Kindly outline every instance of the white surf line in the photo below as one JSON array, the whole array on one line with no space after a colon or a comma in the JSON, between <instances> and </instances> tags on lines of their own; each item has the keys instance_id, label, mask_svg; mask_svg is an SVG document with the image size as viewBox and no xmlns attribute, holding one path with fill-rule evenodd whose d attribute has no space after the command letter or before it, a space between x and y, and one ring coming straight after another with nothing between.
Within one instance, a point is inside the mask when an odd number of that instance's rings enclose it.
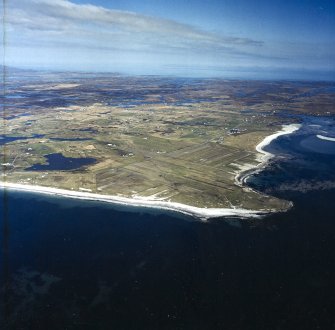
<instances>
[{"instance_id":1,"label":"white surf line","mask_svg":"<svg viewBox=\"0 0 335 330\"><path fill-rule=\"evenodd\" d=\"M282 125L282 129L275 133L264 138L256 147L255 150L261 154L257 159L260 163L258 165L249 167L246 165L244 170L243 168L239 171L235 177L235 183L240 186L242 186L250 175L258 171L263 168L267 164L269 160L275 156L275 155L271 153L264 150L264 146L265 147L280 136L290 134L300 129L301 124L291 124L287 125Z\"/></svg>"},{"instance_id":2,"label":"white surf line","mask_svg":"<svg viewBox=\"0 0 335 330\"><path fill-rule=\"evenodd\" d=\"M0 182L0 189L7 189L30 192L72 198L76 199L91 200L110 203L119 205L166 210L178 212L198 218L202 220L208 220L209 218L224 217L258 218L273 211L271 210L257 210L221 208L201 208L179 203L166 201L152 200L141 197L140 199L109 195L105 195L93 193L63 189L32 185L3 182Z\"/></svg>"},{"instance_id":3,"label":"white surf line","mask_svg":"<svg viewBox=\"0 0 335 330\"><path fill-rule=\"evenodd\" d=\"M301 124L291 124L287 125L283 125L281 130L269 136L265 137L263 141L256 146L256 151L263 154L262 158L262 162L266 162L270 159L275 156L269 152L265 151L264 148L265 147L271 143L272 141L276 139L280 136L290 134L298 130L301 126Z\"/></svg>"},{"instance_id":4,"label":"white surf line","mask_svg":"<svg viewBox=\"0 0 335 330\"><path fill-rule=\"evenodd\" d=\"M325 136L321 135L317 134L319 135L315 135L318 136L316 137L322 140L330 141L335 142L335 138Z\"/></svg>"}]
</instances>

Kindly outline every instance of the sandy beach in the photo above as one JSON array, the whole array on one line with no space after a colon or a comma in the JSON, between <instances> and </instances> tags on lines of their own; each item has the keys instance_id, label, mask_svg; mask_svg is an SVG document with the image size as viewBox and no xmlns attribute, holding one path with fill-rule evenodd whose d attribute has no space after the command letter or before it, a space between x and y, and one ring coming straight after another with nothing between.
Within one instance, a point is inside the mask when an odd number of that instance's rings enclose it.
<instances>
[{"instance_id":1,"label":"sandy beach","mask_svg":"<svg viewBox=\"0 0 335 330\"><path fill-rule=\"evenodd\" d=\"M137 196L133 198L117 196L98 194L85 191L78 191L41 186L4 182L0 182L0 188L21 191L31 192L49 195L86 200L91 200L121 205L145 208L150 208L174 211L195 217L205 221L210 218L223 217L257 218L265 215L271 212L271 210L252 210L237 208L202 208L169 201L155 200L149 197L145 197ZM261 153L259 161L261 162L258 166L241 171L236 177L237 184L243 184L247 176L263 167L273 155L263 150L265 146L278 137L285 134L289 134L299 129L300 125L294 124L289 125L284 125L282 130L271 135L265 138L261 143L256 146L256 150Z\"/></svg>"},{"instance_id":2,"label":"sandy beach","mask_svg":"<svg viewBox=\"0 0 335 330\"><path fill-rule=\"evenodd\" d=\"M257 145L255 149L259 153L257 158L260 163L256 166L250 166L249 167L247 163L240 171L238 171L235 177L235 183L241 186L245 184L247 178L254 173L259 171L266 166L269 160L275 156L269 152L265 151L264 148L280 136L290 134L298 130L302 126L299 124L290 124L288 125L283 125L281 130L273 134L266 137Z\"/></svg>"},{"instance_id":3,"label":"sandy beach","mask_svg":"<svg viewBox=\"0 0 335 330\"><path fill-rule=\"evenodd\" d=\"M84 192L39 186L4 182L0 182L0 188L44 194L86 200L91 200L121 205L145 208L151 208L174 211L195 217L204 220L217 217L245 217L252 218L259 217L269 212L265 211L259 211L243 209L217 208L200 208L179 203L153 200L147 199L143 197L133 198L106 195Z\"/></svg>"},{"instance_id":4,"label":"sandy beach","mask_svg":"<svg viewBox=\"0 0 335 330\"><path fill-rule=\"evenodd\" d=\"M274 157L274 155L264 150L264 146L265 147L271 143L272 141L276 139L280 136L290 134L298 130L301 126L300 124L292 124L288 125L283 125L282 130L279 131L271 135L266 137L263 141L256 146L256 151L257 151L262 154L261 159L262 162L267 162L270 158Z\"/></svg>"}]
</instances>

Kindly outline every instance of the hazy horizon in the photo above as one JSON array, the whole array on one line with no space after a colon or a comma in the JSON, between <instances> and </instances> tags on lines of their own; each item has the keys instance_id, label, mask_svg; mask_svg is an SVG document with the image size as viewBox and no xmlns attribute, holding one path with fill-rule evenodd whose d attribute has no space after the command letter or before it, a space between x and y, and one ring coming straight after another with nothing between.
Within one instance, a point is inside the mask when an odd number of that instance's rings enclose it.
<instances>
[{"instance_id":1,"label":"hazy horizon","mask_svg":"<svg viewBox=\"0 0 335 330\"><path fill-rule=\"evenodd\" d=\"M3 61L5 65L20 68L64 71L107 72L118 72L124 74L194 77L269 79L335 80L335 4L331 1L303 1L294 0L289 3L274 0L270 1L249 1L245 0L225 1L189 1L137 0L108 2L101 0L74 1L62 0L11 0L2 8L4 19Z\"/></svg>"}]
</instances>

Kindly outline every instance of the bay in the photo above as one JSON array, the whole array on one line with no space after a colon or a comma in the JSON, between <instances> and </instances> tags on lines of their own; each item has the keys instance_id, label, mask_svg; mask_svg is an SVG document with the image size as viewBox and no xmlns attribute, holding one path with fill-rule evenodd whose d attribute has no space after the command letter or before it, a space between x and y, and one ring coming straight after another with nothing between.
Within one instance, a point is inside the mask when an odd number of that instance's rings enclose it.
<instances>
[{"instance_id":1,"label":"bay","mask_svg":"<svg viewBox=\"0 0 335 330\"><path fill-rule=\"evenodd\" d=\"M329 329L335 326L333 311L335 286L335 192L334 153L329 151L330 145L323 149L321 144L329 141L314 140L314 136L322 131L332 135L334 131L334 120L304 118L302 131L278 138L266 150L277 154L276 160L261 172L250 177L248 183L252 188L294 201L294 207L289 212L273 214L259 220L232 219L226 218L212 220L206 223L160 211L149 213L140 209L114 208L106 204L11 191L0 191L1 230L0 323L3 329L231 329ZM321 143L317 153L307 147L308 142Z\"/></svg>"}]
</instances>

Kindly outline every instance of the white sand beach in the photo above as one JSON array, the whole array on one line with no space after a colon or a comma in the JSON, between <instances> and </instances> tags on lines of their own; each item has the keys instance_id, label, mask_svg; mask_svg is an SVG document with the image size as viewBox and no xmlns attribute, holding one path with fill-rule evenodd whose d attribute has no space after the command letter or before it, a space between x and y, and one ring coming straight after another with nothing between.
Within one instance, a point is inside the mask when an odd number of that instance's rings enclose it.
<instances>
[{"instance_id":1,"label":"white sand beach","mask_svg":"<svg viewBox=\"0 0 335 330\"><path fill-rule=\"evenodd\" d=\"M167 210L179 212L188 215L204 220L211 218L228 216L226 217L240 217L244 218L257 217L264 215L269 212L263 210L257 211L253 210L228 208L200 208L179 203L147 199L144 197L136 198L132 198L117 196L105 195L86 192L62 189L31 185L11 183L7 182L0 182L0 188L7 189L30 192L78 199L99 201L122 205L139 207L144 208L154 208L163 210Z\"/></svg>"},{"instance_id":2,"label":"white sand beach","mask_svg":"<svg viewBox=\"0 0 335 330\"><path fill-rule=\"evenodd\" d=\"M300 124L290 124L288 125L283 125L281 130L271 135L266 137L263 141L256 146L256 151L257 151L262 154L260 160L262 163L266 162L273 157L274 157L274 155L264 150L264 146L265 147L271 143L272 141L276 139L280 136L290 134L298 130L301 126Z\"/></svg>"},{"instance_id":3,"label":"white sand beach","mask_svg":"<svg viewBox=\"0 0 335 330\"><path fill-rule=\"evenodd\" d=\"M290 124L288 125L283 125L281 130L273 134L266 137L256 146L256 150L259 154L258 160L260 163L256 166L252 166L247 164L237 172L237 174L235 177L235 183L241 186L245 183L247 178L254 173L259 171L266 166L269 160L275 156L269 152L265 151L264 148L280 136L290 134L298 130L301 126L301 124Z\"/></svg>"}]
</instances>

